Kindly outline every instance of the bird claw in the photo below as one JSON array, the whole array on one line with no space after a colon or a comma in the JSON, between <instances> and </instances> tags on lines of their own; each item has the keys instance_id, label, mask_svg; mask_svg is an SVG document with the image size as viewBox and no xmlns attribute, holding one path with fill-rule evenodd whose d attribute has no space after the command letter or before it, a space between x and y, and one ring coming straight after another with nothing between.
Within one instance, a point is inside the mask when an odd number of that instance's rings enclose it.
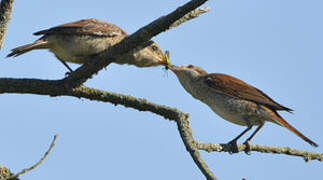
<instances>
[{"instance_id":1,"label":"bird claw","mask_svg":"<svg viewBox=\"0 0 323 180\"><path fill-rule=\"evenodd\" d=\"M72 73L68 71L68 72L65 73L65 77L67 77Z\"/></svg>"},{"instance_id":2,"label":"bird claw","mask_svg":"<svg viewBox=\"0 0 323 180\"><path fill-rule=\"evenodd\" d=\"M227 143L227 144L230 148L229 149L229 153L231 154L236 153L240 152L239 151L236 140L233 140Z\"/></svg>"},{"instance_id":3,"label":"bird claw","mask_svg":"<svg viewBox=\"0 0 323 180\"><path fill-rule=\"evenodd\" d=\"M250 141L248 140L246 140L243 144L246 146L244 150L244 151L247 155L251 155L250 151L251 151L250 145Z\"/></svg>"}]
</instances>

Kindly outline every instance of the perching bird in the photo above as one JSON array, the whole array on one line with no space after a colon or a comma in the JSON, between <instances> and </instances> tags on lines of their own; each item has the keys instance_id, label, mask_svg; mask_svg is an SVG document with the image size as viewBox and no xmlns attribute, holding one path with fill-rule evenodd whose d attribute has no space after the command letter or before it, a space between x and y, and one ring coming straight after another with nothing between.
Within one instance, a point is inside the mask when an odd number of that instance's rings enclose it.
<instances>
[{"instance_id":1,"label":"perching bird","mask_svg":"<svg viewBox=\"0 0 323 180\"><path fill-rule=\"evenodd\" d=\"M277 112L280 110L291 112L292 110L277 103L267 95L260 90L234 77L225 74L213 73L209 74L199 67L191 65L185 65L181 66L169 66L169 69L173 71L176 75L184 89L194 97L206 104L217 114L224 119L230 122L238 125L247 126L247 129L240 134L229 143L233 149L232 152L238 152L236 141L244 134L251 129L253 125L259 126L245 142L247 146L246 153L250 150L249 142L254 136L263 126L266 121L277 124L286 128L311 145L317 147L317 144L305 136L284 120Z\"/></svg>"},{"instance_id":2,"label":"perching bird","mask_svg":"<svg viewBox=\"0 0 323 180\"><path fill-rule=\"evenodd\" d=\"M84 19L54 27L34 33L34 35L43 35L41 38L30 44L20 46L11 50L12 52L6 57L17 56L36 49L48 49L55 54L55 56L71 71L73 70L65 63L68 62L82 64L92 56L97 54L116 44L126 37L128 34L120 28L115 25L95 19ZM152 66L163 65L163 53L159 46L155 43L152 44L134 53L127 54L116 60L113 62L120 64L128 64L140 67L148 67Z\"/></svg>"}]
</instances>

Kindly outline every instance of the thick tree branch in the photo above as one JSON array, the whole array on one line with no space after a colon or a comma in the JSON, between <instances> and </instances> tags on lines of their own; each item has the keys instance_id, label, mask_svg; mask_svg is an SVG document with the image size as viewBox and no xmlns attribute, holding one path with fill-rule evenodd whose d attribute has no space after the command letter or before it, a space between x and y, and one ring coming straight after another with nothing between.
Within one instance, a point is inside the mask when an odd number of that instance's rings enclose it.
<instances>
[{"instance_id":1,"label":"thick tree branch","mask_svg":"<svg viewBox=\"0 0 323 180\"><path fill-rule=\"evenodd\" d=\"M193 159L196 164L208 180L217 180L213 174L208 167L205 162L201 157L193 138L191 130L189 126L189 123L187 119L190 116L174 108L171 108L166 106L162 106L148 101L144 99L139 99L129 96L107 92L95 89L82 86L82 87L76 89L69 95L73 96L86 98L88 99L109 102L116 105L119 104L136 109L140 111L149 111L162 116L167 119L176 121L180 135L188 152L189 152Z\"/></svg>"},{"instance_id":2,"label":"thick tree branch","mask_svg":"<svg viewBox=\"0 0 323 180\"><path fill-rule=\"evenodd\" d=\"M82 86L73 90L69 95L71 96L87 98L88 99L109 102L115 105L123 105L126 107L130 107L136 109L140 111L149 111L164 117L165 118L171 120L175 120L177 124L178 130L185 146L187 151L188 151L196 164L208 180L217 180L213 174L208 167L205 162L200 156L200 154L194 141L188 120L189 115L178 110L177 109L152 103L144 99L138 99L133 97L120 94L112 93L99 90Z\"/></svg>"},{"instance_id":3,"label":"thick tree branch","mask_svg":"<svg viewBox=\"0 0 323 180\"><path fill-rule=\"evenodd\" d=\"M204 150L209 152L213 151L222 152L229 152L230 147L225 144L217 144L199 143L193 139L191 130L187 121L188 115L176 109L152 103L144 99L138 99L133 97L120 94L112 93L82 86L70 91L65 91L65 88L58 87L54 88L46 88L47 84L53 85L53 81L29 79L9 79L0 78L0 93L25 93L55 96L70 96L80 98L85 98L90 100L94 100L111 103L115 105L122 105L136 109L140 111L149 111L162 116L170 120L175 120L177 123L179 131L186 148L190 153L194 161L203 173L208 179L212 179L213 175L205 163L200 157L198 150ZM256 151L266 153L286 154L303 157L306 161L313 160L323 161L323 154L309 152L305 152L288 148L273 147L256 145L251 145L251 151ZM246 145L239 145L239 151L244 151Z\"/></svg>"},{"instance_id":4,"label":"thick tree branch","mask_svg":"<svg viewBox=\"0 0 323 180\"><path fill-rule=\"evenodd\" d=\"M9 172L10 176L9 177L7 176L3 179L0 178L2 180L18 180L18 176L19 176L34 169L38 166L44 161L51 151L55 145L56 140L58 136L59 135L55 135L48 150L47 150L43 156L37 163L30 167L22 170L18 173L13 175L10 173Z\"/></svg>"},{"instance_id":5,"label":"thick tree branch","mask_svg":"<svg viewBox=\"0 0 323 180\"><path fill-rule=\"evenodd\" d=\"M8 22L9 22L12 9L13 0L2 0L0 6L0 50L1 48L3 43L3 39L6 31Z\"/></svg>"},{"instance_id":6,"label":"thick tree branch","mask_svg":"<svg viewBox=\"0 0 323 180\"><path fill-rule=\"evenodd\" d=\"M187 150L190 154L192 158L201 171L208 180L216 180L216 179L212 172L208 167L205 162L201 157L193 138L191 130L189 126L189 123L187 119L189 115L178 110L177 109L152 103L144 99L138 99L131 96L127 96L125 95L107 92L91 88L86 87L82 86L75 89L69 94L71 96L87 98L87 99L100 101L109 102L115 105L123 105L126 107L130 107L136 109L140 111L149 111L164 117L165 118L171 120L175 120L181 137Z\"/></svg>"},{"instance_id":7,"label":"thick tree branch","mask_svg":"<svg viewBox=\"0 0 323 180\"><path fill-rule=\"evenodd\" d=\"M30 79L25 79L5 78L0 78L0 94L3 93L15 93L26 94L24 93L31 94L37 94L54 96L57 94L61 94L66 92L66 89L63 87L59 85L61 85L59 80L50 80Z\"/></svg>"},{"instance_id":8,"label":"thick tree branch","mask_svg":"<svg viewBox=\"0 0 323 180\"><path fill-rule=\"evenodd\" d=\"M199 143L193 139L191 130L187 121L188 115L176 109L152 103L144 99L140 99L120 94L108 92L82 86L70 91L65 91L65 88L59 87L55 87L53 81L29 79L18 79L0 78L0 93L25 93L55 96L69 96L111 103L115 105L122 105L136 109L140 111L147 111L152 112L170 120L176 120L179 132L187 150L191 155L193 159L207 179L216 179L205 163L200 157L198 150L204 150L209 152L213 151L222 152L229 152L230 147L225 144L217 144ZM251 145L251 151L256 151L266 153L286 154L303 157L306 161L313 160L323 161L323 154L317 153L305 152L288 148L273 147L269 146ZM246 145L239 145L239 151L244 151ZM48 84L54 88L47 88Z\"/></svg>"},{"instance_id":9,"label":"thick tree branch","mask_svg":"<svg viewBox=\"0 0 323 180\"><path fill-rule=\"evenodd\" d=\"M189 115L182 112L176 109L152 103L144 99L138 99L133 97L120 94L112 93L82 86L81 86L70 91L65 91L64 88L55 88L55 90L48 88L44 88L49 82L50 86L52 81L43 80L27 79L7 79L0 78L0 93L26 93L43 95L60 96L71 96L79 98L84 98L103 102L107 102L111 103L115 105L122 105L136 109L140 111L148 111L162 116L167 119L172 120L176 120L180 134L186 148L189 152L192 157L194 161L202 172L209 180L214 180L216 179L213 174L209 169L204 161L201 157L193 138L187 119Z\"/></svg>"},{"instance_id":10,"label":"thick tree branch","mask_svg":"<svg viewBox=\"0 0 323 180\"><path fill-rule=\"evenodd\" d=\"M41 80L25 80L5 79L6 85L1 87L1 85L4 80L0 78L0 93L21 93L23 88L23 93L28 93L44 95L59 96L70 96L105 102L109 102L115 105L122 105L136 109L140 111L149 111L162 116L168 119L177 121L179 131L187 150L189 151L193 159L207 178L212 179L213 175L209 170L205 163L201 158L197 150L204 150L209 152L213 151L222 152L229 152L230 147L225 144L215 144L199 143L194 140L192 136L192 133L187 120L188 115L176 109L152 103L144 99L138 99L131 96L127 96L119 94L107 92L82 86L71 91L65 91L62 87L59 92L52 89L43 88L42 82L45 84L49 81ZM306 152L289 148L284 148L267 146L251 145L251 151L256 151L266 153L284 154L303 157L306 161L313 160L323 161L323 154L318 153ZM239 145L239 151L244 151L246 145Z\"/></svg>"},{"instance_id":11,"label":"thick tree branch","mask_svg":"<svg viewBox=\"0 0 323 180\"><path fill-rule=\"evenodd\" d=\"M250 145L250 150L253 151L264 153L283 154L289 155L302 157L307 162L311 160L314 160L323 161L323 153L321 153L307 152L289 148L290 147L278 147L272 146L254 145ZM226 144L219 144L201 143L197 143L197 146L199 150L203 150L209 152L214 152L212 151L219 152L230 152L230 146ZM244 151L246 147L246 145L242 144L238 146L239 152Z\"/></svg>"},{"instance_id":12,"label":"thick tree branch","mask_svg":"<svg viewBox=\"0 0 323 180\"><path fill-rule=\"evenodd\" d=\"M98 71L102 69L111 63L115 59L119 57L120 55L125 54L139 46L148 41L153 37L166 30L169 29L172 24L181 18L207 1L208 0L191 0L191 1L182 6L178 8L174 11L165 16L163 16L143 27L131 35L127 37L120 42L103 52L89 60L83 65L77 69L72 73L67 78L63 79L63 84L62 84L65 88L70 89L77 87L82 84L94 74L98 73Z\"/></svg>"}]
</instances>

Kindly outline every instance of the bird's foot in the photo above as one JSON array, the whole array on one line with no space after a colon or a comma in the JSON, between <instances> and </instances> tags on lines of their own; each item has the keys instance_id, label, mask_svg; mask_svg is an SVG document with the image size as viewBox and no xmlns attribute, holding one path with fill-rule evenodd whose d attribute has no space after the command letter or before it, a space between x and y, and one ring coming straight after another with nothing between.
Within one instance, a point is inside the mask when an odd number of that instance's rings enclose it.
<instances>
[{"instance_id":1,"label":"bird's foot","mask_svg":"<svg viewBox=\"0 0 323 180\"><path fill-rule=\"evenodd\" d=\"M233 140L227 143L227 144L229 147L229 153L231 154L236 153L240 152L239 151L237 144L237 141L235 140Z\"/></svg>"},{"instance_id":2,"label":"bird's foot","mask_svg":"<svg viewBox=\"0 0 323 180\"><path fill-rule=\"evenodd\" d=\"M69 71L65 73L65 77L67 77L73 72L69 72Z\"/></svg>"},{"instance_id":3,"label":"bird's foot","mask_svg":"<svg viewBox=\"0 0 323 180\"><path fill-rule=\"evenodd\" d=\"M246 140L243 144L246 146L244 150L244 151L247 155L251 155L250 151L251 151L250 145L250 141L248 140Z\"/></svg>"},{"instance_id":4,"label":"bird's foot","mask_svg":"<svg viewBox=\"0 0 323 180\"><path fill-rule=\"evenodd\" d=\"M74 71L71 69L69 69L69 71L65 73L65 77L71 76L69 75Z\"/></svg>"}]
</instances>

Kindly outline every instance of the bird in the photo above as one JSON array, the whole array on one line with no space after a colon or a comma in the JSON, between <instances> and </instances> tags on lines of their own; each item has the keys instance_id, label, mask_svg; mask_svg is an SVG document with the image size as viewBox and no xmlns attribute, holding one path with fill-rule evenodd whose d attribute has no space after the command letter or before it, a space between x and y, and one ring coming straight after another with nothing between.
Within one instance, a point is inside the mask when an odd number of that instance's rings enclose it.
<instances>
[{"instance_id":1,"label":"bird","mask_svg":"<svg viewBox=\"0 0 323 180\"><path fill-rule=\"evenodd\" d=\"M292 112L293 110L278 103L263 92L255 87L246 83L239 79L226 74L216 73L208 73L200 67L189 64L180 66L171 65L168 67L177 77L180 83L189 94L196 99L197 99L209 106L214 112L222 118L232 123L243 126L247 126L247 128L235 138L227 143L231 147L230 153L238 153L237 140L247 132L254 126L258 126L256 129L244 143L246 147L245 151L247 154L250 150L250 141L263 126L267 121L284 127L308 143L313 146L318 147L318 144L309 139L286 121L283 117L279 115L277 111L283 111Z\"/></svg>"},{"instance_id":2,"label":"bird","mask_svg":"<svg viewBox=\"0 0 323 180\"><path fill-rule=\"evenodd\" d=\"M70 71L73 72L66 62L81 64L85 63L90 57L100 53L119 42L129 35L124 30L113 24L92 18L90 19L83 19L64 24L40 31L34 33L34 35L42 35L42 37L32 43L20 46L13 49L11 51L7 56L8 57L14 56L14 58L32 50L41 49L46 49L55 54L56 58ZM114 61L116 64L125 64L134 65L138 67L149 67L153 66L164 65L163 58L163 53L161 49L153 40L149 45L134 53L132 52L122 56Z\"/></svg>"}]
</instances>

